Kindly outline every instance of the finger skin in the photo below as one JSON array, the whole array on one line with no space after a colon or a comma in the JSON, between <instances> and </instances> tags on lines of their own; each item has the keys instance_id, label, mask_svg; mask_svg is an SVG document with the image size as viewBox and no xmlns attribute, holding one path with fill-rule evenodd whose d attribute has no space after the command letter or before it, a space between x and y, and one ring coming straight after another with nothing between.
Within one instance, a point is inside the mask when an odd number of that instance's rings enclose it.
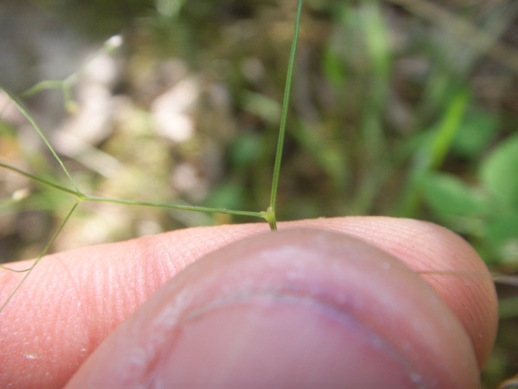
<instances>
[{"instance_id":1,"label":"finger skin","mask_svg":"<svg viewBox=\"0 0 518 389\"><path fill-rule=\"evenodd\" d=\"M478 386L478 368L470 340L454 314L426 282L392 256L361 241L343 235L320 230L293 229L254 236L212 253L181 273L155 295L96 350L69 384L69 388L116 387L189 387L200 388L325 387L470 388ZM277 324L264 330L257 322L268 323L271 319Z\"/></svg>"},{"instance_id":2,"label":"finger skin","mask_svg":"<svg viewBox=\"0 0 518 389\"><path fill-rule=\"evenodd\" d=\"M268 231L265 224L249 224L182 230L120 243L87 248L54 255L43 260L0 316L0 367L0 387L12 384L16 387L60 387L64 385L93 350L126 318L155 291L189 264L217 249L244 238ZM472 278L453 276L425 275L463 325L473 345L478 364L482 365L490 353L496 330L496 300L493 287L485 267L471 247L455 234L435 225L411 220L371 217L367 218L344 218L311 220L279 224L281 229L307 227L344 233L361 239L386 251L406 263L414 270L448 270L478 275ZM13 289L20 277L15 273L1 272L0 277L0 294L3 301Z\"/></svg>"}]
</instances>

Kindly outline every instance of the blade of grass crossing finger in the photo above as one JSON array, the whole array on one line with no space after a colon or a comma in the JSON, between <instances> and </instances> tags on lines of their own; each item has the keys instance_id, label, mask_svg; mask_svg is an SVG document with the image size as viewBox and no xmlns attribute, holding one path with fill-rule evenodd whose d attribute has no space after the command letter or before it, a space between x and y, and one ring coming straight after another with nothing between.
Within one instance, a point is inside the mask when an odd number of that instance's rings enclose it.
<instances>
[{"instance_id":1,"label":"blade of grass crossing finger","mask_svg":"<svg viewBox=\"0 0 518 389\"><path fill-rule=\"evenodd\" d=\"M77 201L72 207L65 218L44 248L40 253L34 263L27 269L21 271L1 266L4 269L16 272L27 272L17 285L13 291L0 307L0 312L4 309L18 291L25 281L29 276L32 272L36 266L41 260L62 230L81 201Z\"/></svg>"}]
</instances>

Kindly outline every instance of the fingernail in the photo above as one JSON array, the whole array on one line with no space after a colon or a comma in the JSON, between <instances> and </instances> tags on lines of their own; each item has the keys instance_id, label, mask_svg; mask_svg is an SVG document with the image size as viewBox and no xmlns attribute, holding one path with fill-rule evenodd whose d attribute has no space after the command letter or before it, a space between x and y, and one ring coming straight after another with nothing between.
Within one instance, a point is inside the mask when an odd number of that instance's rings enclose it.
<instances>
[{"instance_id":1,"label":"fingernail","mask_svg":"<svg viewBox=\"0 0 518 389\"><path fill-rule=\"evenodd\" d=\"M349 387L353 388L384 387L389 381L392 388L415 388L418 377L412 373L400 356L378 336L348 314L320 301L296 296L263 293L259 295L228 296L222 301L215 301L204 307L199 308L178 323L174 335L157 362L153 382L158 387L218 387L223 388L238 387L255 388L278 387L310 388L321 387Z\"/></svg>"}]
</instances>

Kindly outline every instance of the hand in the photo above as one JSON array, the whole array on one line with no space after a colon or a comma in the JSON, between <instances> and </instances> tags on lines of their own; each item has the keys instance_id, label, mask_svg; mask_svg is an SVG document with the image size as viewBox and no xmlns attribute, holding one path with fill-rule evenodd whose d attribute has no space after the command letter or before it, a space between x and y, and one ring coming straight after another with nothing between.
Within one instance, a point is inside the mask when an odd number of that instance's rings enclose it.
<instances>
[{"instance_id":1,"label":"hand","mask_svg":"<svg viewBox=\"0 0 518 389\"><path fill-rule=\"evenodd\" d=\"M87 248L45 257L0 316L0 387L34 388L67 386L71 388L192 387L412 387L471 388L479 386L479 372L492 349L497 323L496 295L487 270L473 249L458 236L438 226L413 220L372 217L307 220L280 224L279 232L269 234L265 224L236 225L182 230L120 243ZM5 299L21 275L3 271L0 275L0 298ZM416 274L429 269L438 272Z\"/></svg>"}]
</instances>

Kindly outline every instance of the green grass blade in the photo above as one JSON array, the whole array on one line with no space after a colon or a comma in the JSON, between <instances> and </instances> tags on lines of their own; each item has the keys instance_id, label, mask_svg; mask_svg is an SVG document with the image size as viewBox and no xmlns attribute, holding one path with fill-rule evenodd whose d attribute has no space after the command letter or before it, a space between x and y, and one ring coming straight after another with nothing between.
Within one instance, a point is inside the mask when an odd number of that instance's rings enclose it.
<instances>
[{"instance_id":1,"label":"green grass blade","mask_svg":"<svg viewBox=\"0 0 518 389\"><path fill-rule=\"evenodd\" d=\"M461 90L453 97L443 121L437 131L437 134L434 139L430 152L428 169L434 170L438 169L443 162L451 146L453 139L459 128L462 120L466 112L470 97L468 92L464 90Z\"/></svg>"},{"instance_id":2,"label":"green grass blade","mask_svg":"<svg viewBox=\"0 0 518 389\"><path fill-rule=\"evenodd\" d=\"M294 34L291 47L284 95L280 126L276 154L271 191L271 195L270 206L267 212L263 214L269 223L272 230L276 230L276 220L275 216L277 195L283 148L285 136L287 119L293 74L300 26L300 22L303 0L298 0L294 30Z\"/></svg>"},{"instance_id":3,"label":"green grass blade","mask_svg":"<svg viewBox=\"0 0 518 389\"><path fill-rule=\"evenodd\" d=\"M460 126L468 105L470 95L466 90L461 89L452 96L444 116L435 131L431 143L427 144L423 150L416 157L407 182L407 186L402 195L397 215L401 217L414 217L420 205L422 193L422 180L425 179L428 173L439 170L451 146L453 138Z\"/></svg>"}]
</instances>

